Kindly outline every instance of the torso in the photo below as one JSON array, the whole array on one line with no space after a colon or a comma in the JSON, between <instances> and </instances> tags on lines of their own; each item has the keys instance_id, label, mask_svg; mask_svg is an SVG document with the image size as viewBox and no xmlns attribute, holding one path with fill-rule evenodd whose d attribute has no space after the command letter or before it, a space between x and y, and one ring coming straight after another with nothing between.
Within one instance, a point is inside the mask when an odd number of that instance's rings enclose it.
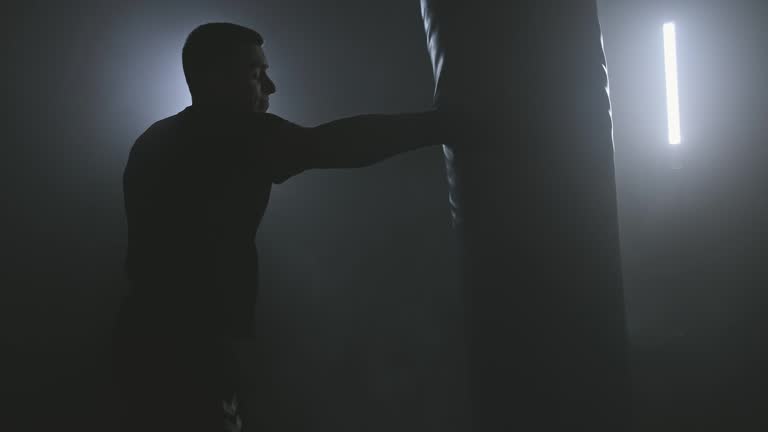
<instances>
[{"instance_id":1,"label":"torso","mask_svg":"<svg viewBox=\"0 0 768 432\"><path fill-rule=\"evenodd\" d=\"M259 125L247 124L239 119L206 117L189 108L176 115L160 121L147 131L135 145L125 173L125 196L129 228L129 247L127 261L127 272L133 286L132 296L157 305L162 309L174 307L195 312L188 316L174 315L177 320L203 320L206 315L216 322L224 320L237 327L249 324L258 284L257 257L254 238L269 201L272 182L266 171L258 139Z\"/></svg>"}]
</instances>

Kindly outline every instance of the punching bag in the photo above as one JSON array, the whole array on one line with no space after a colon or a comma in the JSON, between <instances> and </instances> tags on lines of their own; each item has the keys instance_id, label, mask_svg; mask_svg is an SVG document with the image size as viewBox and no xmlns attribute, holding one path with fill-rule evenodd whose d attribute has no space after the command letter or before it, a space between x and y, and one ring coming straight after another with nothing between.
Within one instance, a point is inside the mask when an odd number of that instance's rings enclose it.
<instances>
[{"instance_id":1,"label":"punching bag","mask_svg":"<svg viewBox=\"0 0 768 432\"><path fill-rule=\"evenodd\" d=\"M473 431L557 431L622 432L628 428L629 378L614 168L614 154L607 72L595 0L541 0L495 1L421 0L421 6L436 83L435 106L463 114L467 124L463 133L445 146L451 207L463 254Z\"/></svg>"}]
</instances>

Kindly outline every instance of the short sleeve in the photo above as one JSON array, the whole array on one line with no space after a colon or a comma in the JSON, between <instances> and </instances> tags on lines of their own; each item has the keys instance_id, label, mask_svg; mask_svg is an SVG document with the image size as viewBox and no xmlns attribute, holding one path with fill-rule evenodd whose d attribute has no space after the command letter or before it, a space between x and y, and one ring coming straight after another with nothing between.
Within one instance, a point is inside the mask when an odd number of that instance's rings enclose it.
<instances>
[{"instance_id":1,"label":"short sleeve","mask_svg":"<svg viewBox=\"0 0 768 432\"><path fill-rule=\"evenodd\" d=\"M273 114L264 114L268 131L263 142L264 156L264 162L271 176L273 183L280 184L292 177L310 168L311 150L306 138L306 128Z\"/></svg>"}]
</instances>

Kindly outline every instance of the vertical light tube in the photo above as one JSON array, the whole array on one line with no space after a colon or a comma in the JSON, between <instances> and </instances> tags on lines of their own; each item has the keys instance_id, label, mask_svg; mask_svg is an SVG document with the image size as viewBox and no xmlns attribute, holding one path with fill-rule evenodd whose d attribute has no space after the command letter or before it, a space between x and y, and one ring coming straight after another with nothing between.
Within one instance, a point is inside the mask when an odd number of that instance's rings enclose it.
<instances>
[{"instance_id":1,"label":"vertical light tube","mask_svg":"<svg viewBox=\"0 0 768 432\"><path fill-rule=\"evenodd\" d=\"M676 145L681 143L680 108L679 99L678 72L677 56L676 29L674 22L670 22L663 25L665 56L666 82L668 117L669 139L670 144Z\"/></svg>"}]
</instances>

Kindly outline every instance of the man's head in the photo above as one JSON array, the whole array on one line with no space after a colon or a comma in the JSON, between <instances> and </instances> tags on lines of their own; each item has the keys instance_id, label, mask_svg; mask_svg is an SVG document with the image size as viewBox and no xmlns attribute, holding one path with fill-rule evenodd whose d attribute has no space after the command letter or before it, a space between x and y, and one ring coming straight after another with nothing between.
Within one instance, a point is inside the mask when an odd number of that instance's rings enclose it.
<instances>
[{"instance_id":1,"label":"man's head","mask_svg":"<svg viewBox=\"0 0 768 432\"><path fill-rule=\"evenodd\" d=\"M199 26L190 33L183 48L182 59L185 76L192 96L193 104L211 106L229 110L244 111L266 112L269 106L269 95L276 92L275 84L267 75L268 64L262 48L263 40L259 33L251 29L231 23L210 23Z\"/></svg>"}]
</instances>

